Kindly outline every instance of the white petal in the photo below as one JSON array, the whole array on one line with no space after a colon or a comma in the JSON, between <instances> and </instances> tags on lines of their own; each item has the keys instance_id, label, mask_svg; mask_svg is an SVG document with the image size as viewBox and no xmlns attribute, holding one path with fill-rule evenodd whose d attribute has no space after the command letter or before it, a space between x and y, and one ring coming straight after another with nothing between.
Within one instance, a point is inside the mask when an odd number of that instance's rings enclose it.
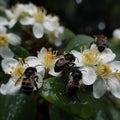
<instances>
[{"instance_id":1,"label":"white petal","mask_svg":"<svg viewBox=\"0 0 120 120\"><path fill-rule=\"evenodd\" d=\"M7 25L8 25L8 20L6 18L2 17L0 17L0 25L4 25L2 26Z\"/></svg>"},{"instance_id":2,"label":"white petal","mask_svg":"<svg viewBox=\"0 0 120 120\"><path fill-rule=\"evenodd\" d=\"M22 25L33 25L34 23L34 19L30 17L25 17L21 19L20 22Z\"/></svg>"},{"instance_id":3,"label":"white petal","mask_svg":"<svg viewBox=\"0 0 120 120\"><path fill-rule=\"evenodd\" d=\"M31 16L35 15L33 14L36 13L38 10L36 6L34 4L30 3L26 5L26 11L27 9L26 13L27 11Z\"/></svg>"},{"instance_id":4,"label":"white petal","mask_svg":"<svg viewBox=\"0 0 120 120\"><path fill-rule=\"evenodd\" d=\"M113 73L117 71L115 70L119 70L116 72L120 72L120 61L114 61L109 64L111 68Z\"/></svg>"},{"instance_id":5,"label":"white petal","mask_svg":"<svg viewBox=\"0 0 120 120\"><path fill-rule=\"evenodd\" d=\"M43 24L44 28L48 31L50 32L54 31L56 27L54 27L54 25L49 21L45 21Z\"/></svg>"},{"instance_id":6,"label":"white petal","mask_svg":"<svg viewBox=\"0 0 120 120\"><path fill-rule=\"evenodd\" d=\"M13 28L17 22L17 19L11 19L9 23L9 28Z\"/></svg>"},{"instance_id":7,"label":"white petal","mask_svg":"<svg viewBox=\"0 0 120 120\"><path fill-rule=\"evenodd\" d=\"M7 30L4 26L0 26L0 34L6 34Z\"/></svg>"},{"instance_id":8,"label":"white petal","mask_svg":"<svg viewBox=\"0 0 120 120\"><path fill-rule=\"evenodd\" d=\"M45 73L45 68L42 66L37 66L36 68L38 73L42 76L42 79L44 77Z\"/></svg>"},{"instance_id":9,"label":"white petal","mask_svg":"<svg viewBox=\"0 0 120 120\"><path fill-rule=\"evenodd\" d=\"M108 82L109 87L111 92L115 97L120 98L120 81L114 77L113 77L109 79Z\"/></svg>"},{"instance_id":10,"label":"white petal","mask_svg":"<svg viewBox=\"0 0 120 120\"><path fill-rule=\"evenodd\" d=\"M3 58L7 58L10 57L10 58L14 57L14 54L8 46L7 45L2 47L1 45L0 50L0 54Z\"/></svg>"},{"instance_id":11,"label":"white petal","mask_svg":"<svg viewBox=\"0 0 120 120\"><path fill-rule=\"evenodd\" d=\"M40 62L38 58L34 56L30 56L26 58L26 62L28 65L29 66L34 67L41 64L40 63Z\"/></svg>"},{"instance_id":12,"label":"white petal","mask_svg":"<svg viewBox=\"0 0 120 120\"><path fill-rule=\"evenodd\" d=\"M86 85L90 85L94 83L96 79L96 74L93 68L89 67L83 67L85 68L80 68L81 71L83 75L83 78L82 79L84 84Z\"/></svg>"},{"instance_id":13,"label":"white petal","mask_svg":"<svg viewBox=\"0 0 120 120\"><path fill-rule=\"evenodd\" d=\"M6 36L8 36L9 43L12 45L16 45L21 44L21 39L18 35L11 33L10 33Z\"/></svg>"},{"instance_id":14,"label":"white petal","mask_svg":"<svg viewBox=\"0 0 120 120\"><path fill-rule=\"evenodd\" d=\"M42 25L38 24L35 24L33 27L33 32L36 38L42 38L44 34L44 30Z\"/></svg>"},{"instance_id":15,"label":"white petal","mask_svg":"<svg viewBox=\"0 0 120 120\"><path fill-rule=\"evenodd\" d=\"M106 48L102 53L101 52L100 59L102 59L102 61L106 63L106 62L110 62L115 59L116 55L114 54L110 48Z\"/></svg>"},{"instance_id":16,"label":"white petal","mask_svg":"<svg viewBox=\"0 0 120 120\"><path fill-rule=\"evenodd\" d=\"M5 12L7 16L7 17L12 19L14 16L14 14L10 11L12 10L5 10Z\"/></svg>"},{"instance_id":17,"label":"white petal","mask_svg":"<svg viewBox=\"0 0 120 120\"><path fill-rule=\"evenodd\" d=\"M50 68L49 74L56 77L61 77L62 73L62 71L60 72L55 72L54 70L54 66L51 70Z\"/></svg>"},{"instance_id":18,"label":"white petal","mask_svg":"<svg viewBox=\"0 0 120 120\"><path fill-rule=\"evenodd\" d=\"M0 88L0 93L4 95L16 95L19 90L20 90L21 86L21 84L20 84L16 86L15 85L14 81L12 79L8 79L10 80L5 84L2 84Z\"/></svg>"},{"instance_id":19,"label":"white petal","mask_svg":"<svg viewBox=\"0 0 120 120\"><path fill-rule=\"evenodd\" d=\"M18 62L16 59L12 58L5 58L7 59L3 59L1 62L1 65L4 72L8 74L11 74L11 71L12 73L14 69L12 68L15 68L17 66Z\"/></svg>"},{"instance_id":20,"label":"white petal","mask_svg":"<svg viewBox=\"0 0 120 120\"><path fill-rule=\"evenodd\" d=\"M104 95L105 91L106 93L107 88L106 84L103 79L97 79L93 85L93 95L95 98L99 98Z\"/></svg>"},{"instance_id":21,"label":"white petal","mask_svg":"<svg viewBox=\"0 0 120 120\"><path fill-rule=\"evenodd\" d=\"M72 50L70 53L74 55L76 58L75 62L76 66L81 67L79 66L83 66L82 58L83 56L81 53L75 50Z\"/></svg>"},{"instance_id":22,"label":"white petal","mask_svg":"<svg viewBox=\"0 0 120 120\"><path fill-rule=\"evenodd\" d=\"M47 55L47 49L45 47L41 47L43 48L41 49L39 55L38 53L38 57L41 63L42 61L43 63L44 56Z\"/></svg>"}]
</instances>

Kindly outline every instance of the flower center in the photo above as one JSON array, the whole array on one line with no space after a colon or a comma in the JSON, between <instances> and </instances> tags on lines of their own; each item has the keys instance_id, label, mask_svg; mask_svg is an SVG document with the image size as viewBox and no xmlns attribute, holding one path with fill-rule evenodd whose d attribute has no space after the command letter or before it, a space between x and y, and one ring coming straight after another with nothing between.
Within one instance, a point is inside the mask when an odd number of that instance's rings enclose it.
<instances>
[{"instance_id":1,"label":"flower center","mask_svg":"<svg viewBox=\"0 0 120 120\"><path fill-rule=\"evenodd\" d=\"M93 49L89 50L85 50L83 54L83 62L85 65L92 66L97 64L98 56L98 51L97 51Z\"/></svg>"},{"instance_id":2,"label":"flower center","mask_svg":"<svg viewBox=\"0 0 120 120\"><path fill-rule=\"evenodd\" d=\"M57 51L53 51L53 53L51 48L50 47L47 53L44 57L43 63L46 69L49 69L53 67L55 62L55 56L57 55Z\"/></svg>"},{"instance_id":3,"label":"flower center","mask_svg":"<svg viewBox=\"0 0 120 120\"><path fill-rule=\"evenodd\" d=\"M112 72L111 67L107 64L103 64L98 67L98 71L97 71L99 76L104 77L108 77L111 73Z\"/></svg>"},{"instance_id":4,"label":"flower center","mask_svg":"<svg viewBox=\"0 0 120 120\"><path fill-rule=\"evenodd\" d=\"M12 70L13 69L11 72L11 76L13 79L13 80L17 81L18 80L20 76L22 76L24 72L27 67L26 65L25 67L25 65L22 58L18 58L19 63L15 66L10 66Z\"/></svg>"},{"instance_id":5,"label":"flower center","mask_svg":"<svg viewBox=\"0 0 120 120\"><path fill-rule=\"evenodd\" d=\"M18 80L18 79L24 72L26 68L20 64L17 64L16 69L15 67L14 71L11 76L16 80Z\"/></svg>"},{"instance_id":6,"label":"flower center","mask_svg":"<svg viewBox=\"0 0 120 120\"><path fill-rule=\"evenodd\" d=\"M8 44L8 39L6 35L5 34L1 34L0 37L0 46L4 46L4 45Z\"/></svg>"},{"instance_id":7,"label":"flower center","mask_svg":"<svg viewBox=\"0 0 120 120\"><path fill-rule=\"evenodd\" d=\"M42 9L38 9L38 13L37 11L34 15L34 19L35 17L36 22L38 22L42 23L44 20L46 14L46 10L44 8Z\"/></svg>"}]
</instances>

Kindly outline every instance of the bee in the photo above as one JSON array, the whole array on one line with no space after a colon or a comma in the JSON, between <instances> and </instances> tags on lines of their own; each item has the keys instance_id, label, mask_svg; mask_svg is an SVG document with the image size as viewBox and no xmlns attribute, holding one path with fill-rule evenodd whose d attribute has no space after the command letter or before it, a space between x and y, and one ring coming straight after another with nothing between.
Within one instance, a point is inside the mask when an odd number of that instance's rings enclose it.
<instances>
[{"instance_id":1,"label":"bee","mask_svg":"<svg viewBox=\"0 0 120 120\"><path fill-rule=\"evenodd\" d=\"M22 89L25 94L28 95L32 94L32 92L34 88L34 85L38 91L38 87L36 82L38 82L38 80L37 71L35 67L27 67L23 74L21 76L16 82L15 85L17 85L21 80L22 82Z\"/></svg>"},{"instance_id":2,"label":"bee","mask_svg":"<svg viewBox=\"0 0 120 120\"><path fill-rule=\"evenodd\" d=\"M65 92L67 96L73 98L75 95L76 97L76 94L79 89L83 84L82 81L82 73L79 69L75 67L69 74L69 79L65 87Z\"/></svg>"},{"instance_id":3,"label":"bee","mask_svg":"<svg viewBox=\"0 0 120 120\"><path fill-rule=\"evenodd\" d=\"M106 36L102 35L97 35L99 36L95 36L95 42L93 42L97 45L99 52L103 52L105 49L106 48L108 47L108 40Z\"/></svg>"},{"instance_id":4,"label":"bee","mask_svg":"<svg viewBox=\"0 0 120 120\"><path fill-rule=\"evenodd\" d=\"M68 66L69 68L69 66L73 66L74 65L75 57L73 54L69 53L68 53L64 55L56 61L54 68L55 72L60 72L61 71Z\"/></svg>"}]
</instances>

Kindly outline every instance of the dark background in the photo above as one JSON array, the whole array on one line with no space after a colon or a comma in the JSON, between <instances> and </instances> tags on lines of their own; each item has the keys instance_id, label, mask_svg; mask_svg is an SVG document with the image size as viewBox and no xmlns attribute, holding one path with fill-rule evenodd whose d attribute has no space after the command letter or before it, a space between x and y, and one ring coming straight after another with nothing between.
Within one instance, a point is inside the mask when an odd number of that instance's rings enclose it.
<instances>
[{"instance_id":1,"label":"dark background","mask_svg":"<svg viewBox=\"0 0 120 120\"><path fill-rule=\"evenodd\" d=\"M79 34L85 34L92 35L99 34L103 34L109 37L112 37L112 31L120 26L120 0L9 0L9 4L10 6L18 2L22 3L26 3L31 2L37 5L38 6L43 6L47 9L48 13L50 13L58 15L60 17L60 21L62 25L72 30L74 33Z\"/></svg>"}]
</instances>

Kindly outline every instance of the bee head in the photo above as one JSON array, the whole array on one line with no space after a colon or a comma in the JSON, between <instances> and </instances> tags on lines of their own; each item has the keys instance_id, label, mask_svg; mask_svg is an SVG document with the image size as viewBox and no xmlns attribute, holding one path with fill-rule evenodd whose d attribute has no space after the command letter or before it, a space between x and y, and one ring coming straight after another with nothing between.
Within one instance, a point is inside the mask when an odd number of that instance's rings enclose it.
<instances>
[{"instance_id":1,"label":"bee head","mask_svg":"<svg viewBox=\"0 0 120 120\"><path fill-rule=\"evenodd\" d=\"M30 67L26 68L26 69L24 73L27 75L35 74L37 71L35 67Z\"/></svg>"},{"instance_id":2,"label":"bee head","mask_svg":"<svg viewBox=\"0 0 120 120\"><path fill-rule=\"evenodd\" d=\"M75 56L72 54L68 53L64 55L65 59L69 61L75 61Z\"/></svg>"},{"instance_id":3,"label":"bee head","mask_svg":"<svg viewBox=\"0 0 120 120\"><path fill-rule=\"evenodd\" d=\"M75 68L74 70L73 68L71 75L72 75L75 82L78 82L81 78L82 80L82 74L80 70Z\"/></svg>"}]
</instances>

